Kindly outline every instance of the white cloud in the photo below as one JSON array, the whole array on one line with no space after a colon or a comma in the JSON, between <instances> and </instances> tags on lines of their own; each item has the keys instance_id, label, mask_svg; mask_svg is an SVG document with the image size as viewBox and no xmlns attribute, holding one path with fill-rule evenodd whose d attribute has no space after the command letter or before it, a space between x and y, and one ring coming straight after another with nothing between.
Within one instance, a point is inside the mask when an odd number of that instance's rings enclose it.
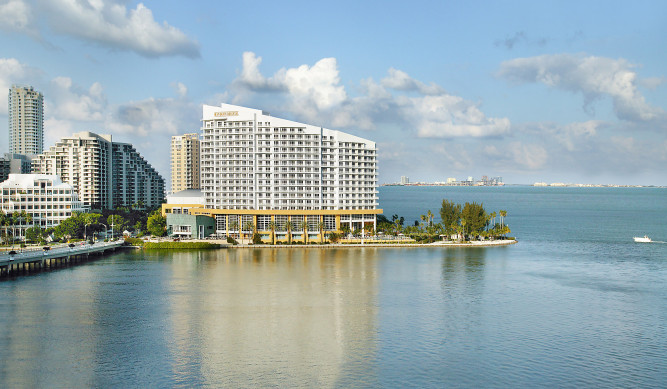
<instances>
[{"instance_id":1,"label":"white cloud","mask_svg":"<svg viewBox=\"0 0 667 389\"><path fill-rule=\"evenodd\" d=\"M552 147L557 143L564 147L566 151L571 152L591 146L591 142L598 142L598 129L608 126L609 124L603 121L595 120L590 120L583 122L575 122L562 125L557 123L548 122L530 123L523 125L524 130L528 132L533 132L537 137L545 139L553 140Z\"/></svg>"},{"instance_id":2,"label":"white cloud","mask_svg":"<svg viewBox=\"0 0 667 389\"><path fill-rule=\"evenodd\" d=\"M519 170L538 170L544 167L548 159L548 152L542 145L536 144L528 144L520 142L512 142L503 145L499 148L494 145L485 146L483 150L487 158L494 160L497 166L510 166L519 167Z\"/></svg>"},{"instance_id":3,"label":"white cloud","mask_svg":"<svg viewBox=\"0 0 667 389\"><path fill-rule=\"evenodd\" d=\"M57 119L53 117L45 118L44 125L45 130L44 135L44 143L45 149L47 149L54 145L63 138L71 135L76 132L77 132L74 128L72 121L68 120L63 120Z\"/></svg>"},{"instance_id":4,"label":"white cloud","mask_svg":"<svg viewBox=\"0 0 667 389\"><path fill-rule=\"evenodd\" d=\"M48 111L48 115L59 119L79 121L99 121L103 119L107 103L101 84L97 82L92 84L87 90L74 85L71 79L67 77L57 77L51 81L51 88L47 97L47 101L51 103L52 107Z\"/></svg>"},{"instance_id":5,"label":"white cloud","mask_svg":"<svg viewBox=\"0 0 667 389\"><path fill-rule=\"evenodd\" d=\"M412 118L416 124L418 136L426 138L447 138L468 136L469 137L477 137L496 136L506 134L510 128L510 121L506 118L487 118L476 105L460 97L445 94L438 96L428 96L413 98L401 97L397 100L406 118Z\"/></svg>"},{"instance_id":6,"label":"white cloud","mask_svg":"<svg viewBox=\"0 0 667 389\"><path fill-rule=\"evenodd\" d=\"M615 113L621 119L632 121L649 121L661 116L665 113L659 108L653 107L646 103L644 96L637 90L638 81L637 73L633 70L635 66L630 64L624 59L613 59L601 57L566 54L557 54L526 58L519 58L501 63L499 76L518 83L527 83L538 82L552 87L583 94L584 98L584 108L589 111L592 102L604 96L608 96L612 99Z\"/></svg>"},{"instance_id":7,"label":"white cloud","mask_svg":"<svg viewBox=\"0 0 667 389\"><path fill-rule=\"evenodd\" d=\"M473 164L473 160L465 148L452 144L444 144L440 143L431 147L431 150L441 159L445 161L439 165L446 167L446 171L450 174L457 172L464 172L470 169Z\"/></svg>"},{"instance_id":8,"label":"white cloud","mask_svg":"<svg viewBox=\"0 0 667 389\"><path fill-rule=\"evenodd\" d=\"M233 82L232 87L238 93L234 102L240 102L246 100L251 92L283 91L290 97L288 102L290 109L310 119L315 119L320 112L340 105L346 101L347 97L344 87L340 85L340 79L335 58L325 58L320 60L312 66L302 65L296 68L283 68L279 70L271 77L267 78L262 75L259 69L262 59L251 52L244 52L243 57L243 66L240 76Z\"/></svg>"},{"instance_id":9,"label":"white cloud","mask_svg":"<svg viewBox=\"0 0 667 389\"><path fill-rule=\"evenodd\" d=\"M291 112L303 120L330 125L337 128L351 126L358 129L374 129L387 122L415 131L419 137L435 138L496 136L506 134L511 126L508 118L487 118L475 103L447 94L442 87L434 84L428 85L412 78L405 72L391 68L379 84L370 79L361 81L360 96L350 97L340 82L336 58L324 58L312 66L302 65L296 68L282 68L271 77L265 77L259 69L262 59L250 51L243 55L243 67L238 78L231 85L236 94L233 101L237 103L246 102L254 93L279 92L286 98L285 106L280 108ZM400 92L411 92L410 98Z\"/></svg>"},{"instance_id":10,"label":"white cloud","mask_svg":"<svg viewBox=\"0 0 667 389\"><path fill-rule=\"evenodd\" d=\"M116 108L112 115L106 118L105 125L110 130L115 133L135 134L144 137L150 135L175 135L181 132L191 130L183 126L188 122L183 120L183 116L189 113L189 107L180 100L169 98L151 98L141 101L124 104ZM198 123L197 117L190 123Z\"/></svg>"},{"instance_id":11,"label":"white cloud","mask_svg":"<svg viewBox=\"0 0 667 389\"><path fill-rule=\"evenodd\" d=\"M155 20L152 11L140 2L135 9L127 9L122 1L82 0L42 0L35 3L19 0L12 0L0 7L0 22L5 22L5 28L35 36L42 26L41 20L46 20L48 25L53 31L114 49L134 51L144 56L153 57L179 55L191 58L200 58L199 44L180 30L165 22L159 23Z\"/></svg>"},{"instance_id":12,"label":"white cloud","mask_svg":"<svg viewBox=\"0 0 667 389\"><path fill-rule=\"evenodd\" d=\"M402 91L417 91L422 94L427 95L439 95L444 94L444 89L436 84L427 85L419 81L414 79L404 72L393 68L388 69L388 76L381 80L381 84L386 87L389 88Z\"/></svg>"},{"instance_id":13,"label":"white cloud","mask_svg":"<svg viewBox=\"0 0 667 389\"><path fill-rule=\"evenodd\" d=\"M32 19L32 13L29 6L23 0L9 0L0 5L0 29L7 31L14 31L26 33L34 35L29 29Z\"/></svg>"},{"instance_id":14,"label":"white cloud","mask_svg":"<svg viewBox=\"0 0 667 389\"><path fill-rule=\"evenodd\" d=\"M172 87L180 98L183 98L187 96L188 90L187 86L180 82L176 82L178 83L172 83L171 85Z\"/></svg>"}]
</instances>

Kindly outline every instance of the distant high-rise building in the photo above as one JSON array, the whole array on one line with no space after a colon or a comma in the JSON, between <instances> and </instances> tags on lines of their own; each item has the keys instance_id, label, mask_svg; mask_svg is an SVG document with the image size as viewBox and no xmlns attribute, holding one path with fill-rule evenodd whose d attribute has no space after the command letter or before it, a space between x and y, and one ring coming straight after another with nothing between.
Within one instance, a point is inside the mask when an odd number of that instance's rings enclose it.
<instances>
[{"instance_id":1,"label":"distant high-rise building","mask_svg":"<svg viewBox=\"0 0 667 389\"><path fill-rule=\"evenodd\" d=\"M42 93L35 91L33 87L29 86L21 86L13 85L9 91L8 105L9 121L9 154L36 155L42 153L44 140L43 131L43 97Z\"/></svg>"},{"instance_id":2,"label":"distant high-rise building","mask_svg":"<svg viewBox=\"0 0 667 389\"><path fill-rule=\"evenodd\" d=\"M401 185L406 185L410 183L409 178L410 177L405 176L401 176Z\"/></svg>"},{"instance_id":3,"label":"distant high-rise building","mask_svg":"<svg viewBox=\"0 0 667 389\"><path fill-rule=\"evenodd\" d=\"M93 209L106 209L124 206L138 206L142 208L150 208L160 205L164 198L164 180L157 172L130 144L113 142L111 135L100 135L90 132L81 132L62 139L48 150L33 160L33 171L37 173L58 175L65 182L74 187L84 205Z\"/></svg>"},{"instance_id":4,"label":"distant high-rise building","mask_svg":"<svg viewBox=\"0 0 667 389\"><path fill-rule=\"evenodd\" d=\"M124 206L132 206L139 209L152 208L160 205L163 201L165 197L165 185L164 180L161 176L136 150L131 144L125 143L113 142L112 145L113 150L112 199L113 208Z\"/></svg>"},{"instance_id":5,"label":"distant high-rise building","mask_svg":"<svg viewBox=\"0 0 667 389\"><path fill-rule=\"evenodd\" d=\"M32 170L31 169L31 159L29 156L18 154L13 154L5 153L3 157L0 157L0 182L7 180L10 174L30 174Z\"/></svg>"},{"instance_id":6,"label":"distant high-rise building","mask_svg":"<svg viewBox=\"0 0 667 389\"><path fill-rule=\"evenodd\" d=\"M183 190L200 188L200 141L197 133L192 133L176 136L172 136L171 143L171 192L175 193Z\"/></svg>"}]
</instances>

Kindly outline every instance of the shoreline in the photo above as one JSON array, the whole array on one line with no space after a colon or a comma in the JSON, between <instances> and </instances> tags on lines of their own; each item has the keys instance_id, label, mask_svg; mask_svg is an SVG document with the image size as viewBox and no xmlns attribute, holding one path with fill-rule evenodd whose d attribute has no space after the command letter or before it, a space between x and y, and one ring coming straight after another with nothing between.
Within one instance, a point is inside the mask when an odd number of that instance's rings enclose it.
<instances>
[{"instance_id":1,"label":"shoreline","mask_svg":"<svg viewBox=\"0 0 667 389\"><path fill-rule=\"evenodd\" d=\"M220 249L227 249L231 248L248 249L277 248L291 249L314 248L362 248L366 247L371 248L431 248L462 247L485 247L506 246L518 243L515 238L510 240L480 241L473 241L465 243L447 242L437 242L425 244L413 243L357 243L343 244L339 243L335 244L300 244L294 245L283 244L279 245L263 244L259 245L247 244L240 244L234 245L221 240L192 240L192 242L204 242L220 244ZM143 247L135 246L129 246L143 249ZM157 250L172 250L170 249L154 249Z\"/></svg>"}]
</instances>

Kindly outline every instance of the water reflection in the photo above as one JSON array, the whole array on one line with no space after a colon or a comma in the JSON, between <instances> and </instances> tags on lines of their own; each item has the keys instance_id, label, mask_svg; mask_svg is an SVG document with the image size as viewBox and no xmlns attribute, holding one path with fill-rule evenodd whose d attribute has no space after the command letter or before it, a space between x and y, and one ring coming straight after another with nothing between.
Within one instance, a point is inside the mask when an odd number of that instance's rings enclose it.
<instances>
[{"instance_id":1,"label":"water reflection","mask_svg":"<svg viewBox=\"0 0 667 389\"><path fill-rule=\"evenodd\" d=\"M169 305L172 331L170 349L174 359L173 372L178 382L191 383L200 378L200 384L215 386L221 382L251 383L255 386L271 385L282 386L332 386L353 377L355 369L360 376L368 371L362 364L372 360L376 348L377 282L376 257L362 250L277 249L257 249L253 250L223 250L208 252L174 254L170 282ZM189 256L198 255L198 266L194 266Z\"/></svg>"}]
</instances>

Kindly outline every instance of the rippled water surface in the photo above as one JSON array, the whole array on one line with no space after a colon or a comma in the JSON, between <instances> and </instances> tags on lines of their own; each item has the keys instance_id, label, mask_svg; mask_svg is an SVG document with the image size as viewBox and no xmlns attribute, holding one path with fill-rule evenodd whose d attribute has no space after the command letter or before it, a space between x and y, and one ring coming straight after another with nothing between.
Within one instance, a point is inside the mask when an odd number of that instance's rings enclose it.
<instances>
[{"instance_id":1,"label":"rippled water surface","mask_svg":"<svg viewBox=\"0 0 667 389\"><path fill-rule=\"evenodd\" d=\"M663 387L667 379L667 243L635 244L631 236L647 234L657 241L667 241L667 189L570 189L511 187L505 188L381 188L381 202L386 214L397 213L412 221L430 209L436 214L442 199L483 202L488 210L507 209L507 222L521 242L513 246L470 249L441 248L245 249L190 252L125 251L76 267L0 281L0 387L437 387L461 386L470 387Z\"/></svg>"}]
</instances>

